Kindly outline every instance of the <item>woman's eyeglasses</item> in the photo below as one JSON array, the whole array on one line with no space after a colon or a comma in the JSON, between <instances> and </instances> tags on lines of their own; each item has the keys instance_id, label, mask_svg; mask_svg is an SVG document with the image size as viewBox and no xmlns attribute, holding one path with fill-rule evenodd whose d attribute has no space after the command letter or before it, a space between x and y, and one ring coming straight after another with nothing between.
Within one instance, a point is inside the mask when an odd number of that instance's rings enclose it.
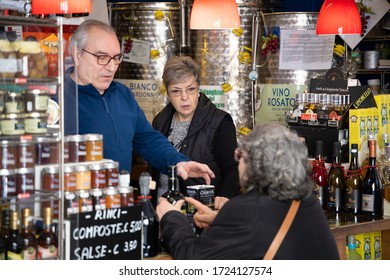
<instances>
[{"instance_id":1,"label":"woman's eyeglasses","mask_svg":"<svg viewBox=\"0 0 390 280\"><path fill-rule=\"evenodd\" d=\"M198 86L190 86L190 87L183 89L176 88L169 90L169 94L170 93L172 97L178 97L182 95L184 91L187 95L193 95L197 93L198 93Z\"/></svg>"}]
</instances>

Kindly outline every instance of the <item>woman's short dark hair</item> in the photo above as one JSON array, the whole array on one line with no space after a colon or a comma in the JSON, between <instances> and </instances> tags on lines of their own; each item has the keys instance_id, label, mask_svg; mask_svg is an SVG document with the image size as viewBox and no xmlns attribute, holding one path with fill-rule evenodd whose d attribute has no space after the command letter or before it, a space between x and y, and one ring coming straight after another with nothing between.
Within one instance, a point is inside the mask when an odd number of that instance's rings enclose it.
<instances>
[{"instance_id":1,"label":"woman's short dark hair","mask_svg":"<svg viewBox=\"0 0 390 280\"><path fill-rule=\"evenodd\" d=\"M190 57L186 56L182 57L174 56L169 58L165 65L163 74L162 76L163 82L167 90L169 86L172 82L179 82L190 77L195 77L197 85L200 85L200 68L198 64Z\"/></svg>"},{"instance_id":2,"label":"woman's short dark hair","mask_svg":"<svg viewBox=\"0 0 390 280\"><path fill-rule=\"evenodd\" d=\"M240 147L246 152L244 158L246 165L246 175L248 179L244 183L244 188L246 191L253 190L279 200L299 199L313 194L313 182L310 176L311 170L310 164L308 160L308 152L306 146L299 137L296 132L280 124L261 124L256 126L251 133L243 137L240 142Z\"/></svg>"}]
</instances>

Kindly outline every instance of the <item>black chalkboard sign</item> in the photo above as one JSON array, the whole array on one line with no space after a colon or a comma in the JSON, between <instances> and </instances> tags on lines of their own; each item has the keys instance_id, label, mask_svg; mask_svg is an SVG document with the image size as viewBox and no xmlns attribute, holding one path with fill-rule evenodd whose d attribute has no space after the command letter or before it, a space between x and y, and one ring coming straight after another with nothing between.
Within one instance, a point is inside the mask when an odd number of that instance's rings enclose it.
<instances>
[{"instance_id":1,"label":"black chalkboard sign","mask_svg":"<svg viewBox=\"0 0 390 280\"><path fill-rule=\"evenodd\" d=\"M65 221L66 253L66 259L77 260L92 260L96 259L103 260L138 260L142 258L142 244L141 235L142 233L141 206L130 206L132 207L114 208L83 213L74 214L70 216L70 219Z\"/></svg>"}]
</instances>

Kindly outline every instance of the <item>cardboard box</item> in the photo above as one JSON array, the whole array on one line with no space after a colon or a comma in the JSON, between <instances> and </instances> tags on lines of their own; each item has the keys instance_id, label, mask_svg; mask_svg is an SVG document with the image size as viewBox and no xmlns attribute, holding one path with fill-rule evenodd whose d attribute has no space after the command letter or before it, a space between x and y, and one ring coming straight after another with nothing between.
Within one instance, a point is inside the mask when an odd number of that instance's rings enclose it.
<instances>
[{"instance_id":1,"label":"cardboard box","mask_svg":"<svg viewBox=\"0 0 390 280\"><path fill-rule=\"evenodd\" d=\"M355 235L356 243L357 246L356 251L361 255L363 260L371 260L372 258L372 248L371 248L373 243L372 240L372 234L370 233L366 233L362 234L359 234Z\"/></svg>"},{"instance_id":2,"label":"cardboard box","mask_svg":"<svg viewBox=\"0 0 390 280\"><path fill-rule=\"evenodd\" d=\"M368 151L367 145L368 133L368 118L371 113L371 108L363 108L361 109L349 109L349 148L351 148L351 144L354 143L358 145L358 151L359 165L361 166L362 161L366 158L366 155Z\"/></svg>"},{"instance_id":3,"label":"cardboard box","mask_svg":"<svg viewBox=\"0 0 390 280\"><path fill-rule=\"evenodd\" d=\"M382 246L381 231L371 232L372 236L371 241L372 242L371 246L372 254L371 252L372 259L377 260L381 260L382 258Z\"/></svg>"}]
</instances>

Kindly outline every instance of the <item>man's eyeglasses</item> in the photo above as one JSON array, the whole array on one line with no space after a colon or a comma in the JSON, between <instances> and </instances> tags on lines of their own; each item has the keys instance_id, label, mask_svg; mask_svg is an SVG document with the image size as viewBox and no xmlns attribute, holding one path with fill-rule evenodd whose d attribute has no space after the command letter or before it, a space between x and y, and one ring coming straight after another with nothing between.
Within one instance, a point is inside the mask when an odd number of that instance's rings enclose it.
<instances>
[{"instance_id":1,"label":"man's eyeglasses","mask_svg":"<svg viewBox=\"0 0 390 280\"><path fill-rule=\"evenodd\" d=\"M234 152L234 158L236 162L239 162L240 160L244 155L244 153L242 149L240 148L236 148Z\"/></svg>"},{"instance_id":2,"label":"man's eyeglasses","mask_svg":"<svg viewBox=\"0 0 390 280\"><path fill-rule=\"evenodd\" d=\"M97 63L102 66L106 66L107 65L113 60L115 65L119 65L122 61L124 56L125 55L121 53L116 55L112 57L108 55L98 55L88 51L84 49L81 50L97 58Z\"/></svg>"},{"instance_id":3,"label":"man's eyeglasses","mask_svg":"<svg viewBox=\"0 0 390 280\"><path fill-rule=\"evenodd\" d=\"M192 95L198 93L198 86L191 86L185 89L180 89L176 88L171 90L169 90L169 94L170 93L172 97L178 97L182 95L183 91L188 95Z\"/></svg>"}]
</instances>

